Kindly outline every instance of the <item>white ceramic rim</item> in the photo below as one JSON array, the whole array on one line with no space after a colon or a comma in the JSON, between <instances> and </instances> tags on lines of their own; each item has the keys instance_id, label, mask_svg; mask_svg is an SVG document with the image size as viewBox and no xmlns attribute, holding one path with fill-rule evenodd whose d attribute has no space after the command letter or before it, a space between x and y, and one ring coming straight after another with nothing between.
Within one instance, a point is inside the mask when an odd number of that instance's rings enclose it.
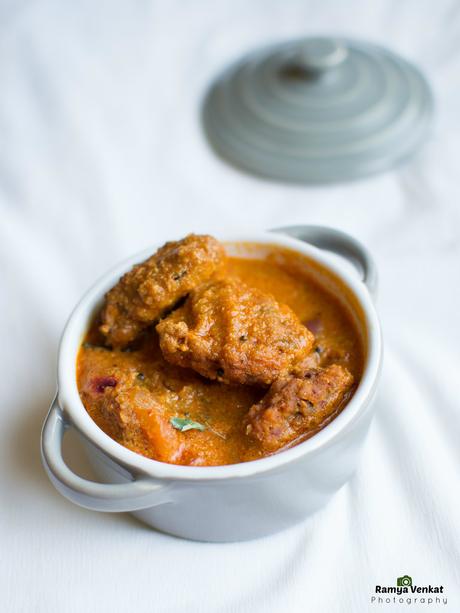
<instances>
[{"instance_id":1,"label":"white ceramic rim","mask_svg":"<svg viewBox=\"0 0 460 613\"><path fill-rule=\"evenodd\" d=\"M379 320L371 297L365 285L353 272L339 266L328 253L302 241L285 235L268 232L254 233L240 233L233 235L215 235L222 243L255 243L279 246L293 250L310 258L334 274L352 291L363 311L368 343L362 379L352 398L338 416L313 437L291 448L271 456L248 462L228 465L199 467L170 464L147 458L128 449L114 440L98 427L87 412L79 396L76 378L76 360L78 351L96 307L104 295L124 272L153 253L160 245L154 245L121 262L100 278L85 294L71 314L61 337L58 360L58 387L59 405L63 409L66 420L95 445L113 460L134 475L144 475L157 479L180 480L207 480L241 478L274 470L300 458L314 453L337 437L364 411L372 397L377 382L382 360L382 344Z\"/></svg>"}]
</instances>

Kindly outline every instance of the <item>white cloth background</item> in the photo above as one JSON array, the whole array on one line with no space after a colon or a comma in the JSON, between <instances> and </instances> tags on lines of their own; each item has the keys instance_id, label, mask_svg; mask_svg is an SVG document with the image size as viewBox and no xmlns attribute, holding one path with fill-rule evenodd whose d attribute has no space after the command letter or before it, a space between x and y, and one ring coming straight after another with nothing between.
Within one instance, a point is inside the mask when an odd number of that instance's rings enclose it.
<instances>
[{"instance_id":1,"label":"white cloth background","mask_svg":"<svg viewBox=\"0 0 460 613\"><path fill-rule=\"evenodd\" d=\"M454 0L337 2L244 0L34 2L12 1L0 3L0 344L0 610L7 612L192 612L249 613L324 611L332 612L460 610L459 571L460 421L459 417L460 205L460 4ZM71 308L86 288L114 262L153 243L188 233L260 228L307 222L333 225L353 234L370 246L380 270L379 306L386 342L385 368L378 398L378 410L355 477L319 515L284 533L252 542L225 545L188 542L153 532L126 515L97 514L77 508L57 494L46 478L39 460L39 432L54 389L57 340ZM332 32L368 38L388 45L421 64L430 78L438 101L431 141L409 165L376 178L336 187L311 189L273 184L245 176L218 160L206 145L196 116L201 95L211 76L233 58L260 43L306 34ZM394 585L395 577L408 573L419 584L443 584L449 605L369 605L375 584ZM70 454L78 466L78 449L70 444Z\"/></svg>"}]
</instances>

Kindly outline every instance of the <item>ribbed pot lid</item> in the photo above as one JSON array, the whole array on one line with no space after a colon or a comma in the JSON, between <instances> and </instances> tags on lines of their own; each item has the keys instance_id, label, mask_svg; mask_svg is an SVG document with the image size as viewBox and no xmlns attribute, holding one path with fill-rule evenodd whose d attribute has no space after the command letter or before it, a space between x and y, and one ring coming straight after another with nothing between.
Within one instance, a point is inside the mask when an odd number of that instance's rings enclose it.
<instances>
[{"instance_id":1,"label":"ribbed pot lid","mask_svg":"<svg viewBox=\"0 0 460 613\"><path fill-rule=\"evenodd\" d=\"M205 99L203 109L203 123L210 142L217 152L233 164L252 173L278 180L302 183L327 183L350 180L386 170L414 153L426 137L433 111L433 99L428 83L416 67L387 49L370 43L342 38L315 37L272 46L255 51L229 67L212 85Z\"/></svg>"}]
</instances>

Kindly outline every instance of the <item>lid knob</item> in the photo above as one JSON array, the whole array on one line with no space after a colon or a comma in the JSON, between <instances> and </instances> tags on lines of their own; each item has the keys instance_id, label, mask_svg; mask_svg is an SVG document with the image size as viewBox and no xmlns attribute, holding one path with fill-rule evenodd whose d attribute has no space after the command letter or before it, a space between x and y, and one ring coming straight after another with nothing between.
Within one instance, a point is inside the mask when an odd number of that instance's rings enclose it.
<instances>
[{"instance_id":1,"label":"lid knob","mask_svg":"<svg viewBox=\"0 0 460 613\"><path fill-rule=\"evenodd\" d=\"M312 73L321 73L330 69L338 66L346 60L348 53L346 46L337 40L330 38L313 38L303 42L294 59L295 65L307 72Z\"/></svg>"}]
</instances>

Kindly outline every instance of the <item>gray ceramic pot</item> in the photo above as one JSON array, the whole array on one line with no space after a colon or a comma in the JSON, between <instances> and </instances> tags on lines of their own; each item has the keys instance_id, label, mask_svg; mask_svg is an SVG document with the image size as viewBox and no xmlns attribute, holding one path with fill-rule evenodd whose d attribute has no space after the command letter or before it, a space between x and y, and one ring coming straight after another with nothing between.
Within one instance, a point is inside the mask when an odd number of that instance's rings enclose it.
<instances>
[{"instance_id":1,"label":"gray ceramic pot","mask_svg":"<svg viewBox=\"0 0 460 613\"><path fill-rule=\"evenodd\" d=\"M208 541L233 541L251 539L279 531L300 521L323 506L352 475L373 414L372 402L378 381L382 357L382 344L379 322L371 296L375 286L375 270L367 252L358 242L342 232L317 226L299 226L268 232L217 237L226 244L228 252L244 253L244 243L258 243L262 247L273 244L292 249L318 263L325 273L318 280L328 286L354 315L360 326L367 351L363 376L355 395L339 416L315 436L293 448L257 461L225 466L209 467L177 466L148 459L121 446L102 431L88 415L79 397L76 380L76 359L78 350L92 317L100 307L104 294L124 272L154 252L154 246L126 261L107 274L91 288L74 310L65 328L60 345L58 369L58 392L45 421L42 434L42 458L46 471L58 491L74 503L96 511L129 512L156 529L185 538ZM69 427L77 429L100 483L89 481L75 474L65 463L62 456L62 438ZM359 268L362 279L349 267L342 266L324 250L340 253Z\"/></svg>"}]
</instances>

